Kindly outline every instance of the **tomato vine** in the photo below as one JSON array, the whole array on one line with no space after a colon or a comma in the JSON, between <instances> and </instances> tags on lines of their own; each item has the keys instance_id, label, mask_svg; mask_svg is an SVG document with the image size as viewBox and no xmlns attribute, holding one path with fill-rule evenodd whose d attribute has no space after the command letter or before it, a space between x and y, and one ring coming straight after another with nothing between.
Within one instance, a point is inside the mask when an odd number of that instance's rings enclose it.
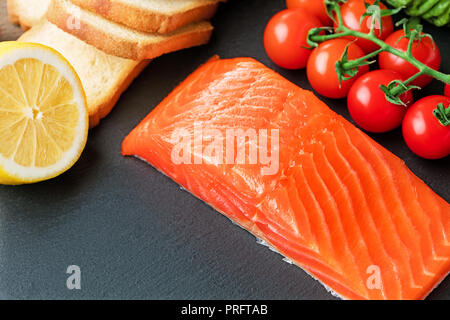
<instances>
[{"instance_id":1,"label":"tomato vine","mask_svg":"<svg viewBox=\"0 0 450 320\"><path fill-rule=\"evenodd\" d=\"M344 25L340 9L340 3L346 2L346 0L324 0L328 14L333 20L337 21L338 27L334 30L334 34L329 32L334 28L326 27L313 28L309 31L307 39L308 45L312 48L317 47L319 43L332 39L344 37L355 37L365 39L371 41L377 45L379 49L360 58L355 60L348 60L345 51L341 59L336 65L336 71L340 80L346 80L355 76L359 66L369 64L375 61L370 60L382 52L388 52L407 61L420 71L404 81L395 80L386 86L381 87L388 101L400 105L404 104L398 96L411 89L417 89L420 87L409 85L413 80L422 75L427 75L439 80L447 84L450 84L450 74L446 74L430 67L417 60L412 53L412 47L415 41L419 41L424 37L432 37L422 32L422 27L416 19L403 19L396 24L402 25L405 31L405 35L409 40L409 44L406 51L399 50L391 46L382 40L377 38L375 34L375 28L377 20L381 25L381 17L395 14L400 10L396 9L387 9L376 11L366 3L367 10L361 19L365 17L372 17L371 29L369 33L364 33L353 30ZM378 5L380 0L376 0L374 5Z\"/></svg>"}]
</instances>

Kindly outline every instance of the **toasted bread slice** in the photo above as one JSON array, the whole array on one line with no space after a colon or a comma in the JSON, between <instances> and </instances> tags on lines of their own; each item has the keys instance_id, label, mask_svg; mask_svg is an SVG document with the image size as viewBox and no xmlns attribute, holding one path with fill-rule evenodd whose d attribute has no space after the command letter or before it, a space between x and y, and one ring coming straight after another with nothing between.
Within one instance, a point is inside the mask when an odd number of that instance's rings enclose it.
<instances>
[{"instance_id":1,"label":"toasted bread slice","mask_svg":"<svg viewBox=\"0 0 450 320\"><path fill-rule=\"evenodd\" d=\"M78 74L80 78L86 93L90 120L90 127L96 126L112 109L122 93L126 90L133 80L145 67L149 61L136 61L108 55L92 46L65 32L49 22L44 20L39 24L30 29L19 38L19 41L40 43L51 47L60 52L72 65Z\"/></svg>"},{"instance_id":2,"label":"toasted bread slice","mask_svg":"<svg viewBox=\"0 0 450 320\"><path fill-rule=\"evenodd\" d=\"M86 10L82 9L67 0L52 0L47 15L48 20L67 32L109 54L129 59L138 60L153 59L163 54L194 46L202 45L209 41L213 28L209 22L199 22L185 26L173 32L164 35L140 32L125 26L108 20L101 16Z\"/></svg>"},{"instance_id":3,"label":"toasted bread slice","mask_svg":"<svg viewBox=\"0 0 450 320\"><path fill-rule=\"evenodd\" d=\"M41 21L44 17L46 13L51 0L7 0L7 6L9 17L12 23L19 24L24 31L30 28Z\"/></svg>"},{"instance_id":4,"label":"toasted bread slice","mask_svg":"<svg viewBox=\"0 0 450 320\"><path fill-rule=\"evenodd\" d=\"M159 33L163 34L171 32L186 25L203 20L208 20L212 18L216 12L220 1L225 0L69 0L73 3L85 9L103 16L109 20L122 24L139 31L150 33Z\"/></svg>"},{"instance_id":5,"label":"toasted bread slice","mask_svg":"<svg viewBox=\"0 0 450 320\"><path fill-rule=\"evenodd\" d=\"M15 24L19 24L20 23L17 11L15 5L15 0L7 0L7 9L9 18L11 22Z\"/></svg>"}]
</instances>

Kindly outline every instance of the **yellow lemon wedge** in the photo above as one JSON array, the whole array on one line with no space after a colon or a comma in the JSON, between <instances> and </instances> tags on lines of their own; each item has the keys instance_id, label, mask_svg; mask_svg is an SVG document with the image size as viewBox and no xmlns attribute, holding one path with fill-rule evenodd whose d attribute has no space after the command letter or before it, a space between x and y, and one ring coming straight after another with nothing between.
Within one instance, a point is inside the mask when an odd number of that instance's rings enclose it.
<instances>
[{"instance_id":1,"label":"yellow lemon wedge","mask_svg":"<svg viewBox=\"0 0 450 320\"><path fill-rule=\"evenodd\" d=\"M73 166L80 156L86 144L89 125L86 98L81 82L76 72L65 58L55 50L39 44L14 42L0 42L0 184L12 185L34 183L56 177Z\"/></svg>"}]
</instances>

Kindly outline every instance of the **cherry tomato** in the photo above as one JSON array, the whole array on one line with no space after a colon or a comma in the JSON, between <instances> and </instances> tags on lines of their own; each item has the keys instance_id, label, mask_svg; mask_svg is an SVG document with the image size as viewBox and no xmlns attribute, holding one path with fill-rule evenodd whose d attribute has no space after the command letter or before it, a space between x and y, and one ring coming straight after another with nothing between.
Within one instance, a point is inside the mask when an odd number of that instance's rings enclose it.
<instances>
[{"instance_id":1,"label":"cherry tomato","mask_svg":"<svg viewBox=\"0 0 450 320\"><path fill-rule=\"evenodd\" d=\"M321 27L321 22L315 17L303 9L287 9L278 13L269 21L264 34L264 43L266 52L272 61L279 66L288 69L300 69L305 67L308 59L312 51L304 48L308 46L306 40L308 32L312 28Z\"/></svg>"},{"instance_id":2,"label":"cherry tomato","mask_svg":"<svg viewBox=\"0 0 450 320\"><path fill-rule=\"evenodd\" d=\"M405 106L393 104L387 101L384 92L380 89L380 85L386 85L395 80L404 80L402 76L394 71L388 70L378 70L369 72L357 79L349 92L347 101L349 112L354 120L359 126L368 131L378 133L390 131L400 126L407 109ZM399 97L407 105L411 104L413 99L411 91L407 91Z\"/></svg>"},{"instance_id":3,"label":"cherry tomato","mask_svg":"<svg viewBox=\"0 0 450 320\"><path fill-rule=\"evenodd\" d=\"M316 17L321 21L323 25L332 25L332 19L328 16L325 5L325 1L321 0L286 0L286 4L289 9L297 8L301 8L306 10L312 14Z\"/></svg>"},{"instance_id":4,"label":"cherry tomato","mask_svg":"<svg viewBox=\"0 0 450 320\"><path fill-rule=\"evenodd\" d=\"M335 67L337 62L341 59L346 47L348 46L348 57L350 61L364 56L363 50L349 40L340 38L323 42L316 48L315 48L308 61L307 66L307 77L312 87L320 94L329 98L342 98L346 97L352 85L358 77L368 72L369 68L367 65L359 67L357 75L351 79L343 81L339 84L338 78Z\"/></svg>"},{"instance_id":5,"label":"cherry tomato","mask_svg":"<svg viewBox=\"0 0 450 320\"><path fill-rule=\"evenodd\" d=\"M360 20L362 16L366 11L366 8L364 4L364 0L349 0L341 6L341 13L344 25L353 30L368 34L373 20L372 17L365 17L361 23ZM381 27L378 22L375 26L375 36L380 39L383 40L392 33L394 28L392 19L389 15L381 18ZM362 48L367 54L380 48L378 46L369 40L352 37L348 37L352 40L357 39L356 44ZM338 26L337 18L333 26L337 29ZM380 9L386 9L386 6L380 3ZM376 0L365 0L369 3L374 3Z\"/></svg>"},{"instance_id":6,"label":"cherry tomato","mask_svg":"<svg viewBox=\"0 0 450 320\"><path fill-rule=\"evenodd\" d=\"M444 92L445 96L450 97L450 84L446 84L445 86L445 90Z\"/></svg>"},{"instance_id":7,"label":"cherry tomato","mask_svg":"<svg viewBox=\"0 0 450 320\"><path fill-rule=\"evenodd\" d=\"M441 59L440 52L433 40L427 37L425 37L420 40L414 41L412 48L412 55L418 60L431 68L438 70L441 63ZM401 74L406 78L411 77L419 71L418 69L405 60L390 53L386 52L382 52L379 56L379 62L380 68L394 70ZM389 45L405 52L407 51L409 40L406 38L401 38L405 36L405 34L403 30L398 30L389 36L385 41ZM423 75L411 82L412 85L423 87L430 83L432 81L432 77Z\"/></svg>"},{"instance_id":8,"label":"cherry tomato","mask_svg":"<svg viewBox=\"0 0 450 320\"><path fill-rule=\"evenodd\" d=\"M423 98L414 103L409 109L404 119L402 128L404 138L408 146L413 152L421 157L428 159L438 159L446 157L450 154L450 126L445 126L440 123L433 113L439 103L443 103L445 108L450 106L450 98L436 95Z\"/></svg>"}]
</instances>

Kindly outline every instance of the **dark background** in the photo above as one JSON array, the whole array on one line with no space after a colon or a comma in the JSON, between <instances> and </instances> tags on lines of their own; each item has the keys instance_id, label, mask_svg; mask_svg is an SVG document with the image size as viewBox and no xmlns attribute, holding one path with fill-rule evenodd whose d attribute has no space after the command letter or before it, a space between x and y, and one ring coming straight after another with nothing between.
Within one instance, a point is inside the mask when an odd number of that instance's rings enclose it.
<instances>
[{"instance_id":1,"label":"dark background","mask_svg":"<svg viewBox=\"0 0 450 320\"><path fill-rule=\"evenodd\" d=\"M142 299L335 299L322 286L299 268L282 261L281 256L256 243L255 238L200 201L181 189L178 185L143 162L119 155L122 139L181 81L201 64L217 53L224 58L250 56L273 68L303 88L310 89L304 71L288 71L277 68L266 57L262 42L264 27L272 15L284 8L284 0L229 0L228 4L223 4L213 22L216 28L212 41L209 45L163 56L153 61L123 96L111 114L96 128L91 131L87 146L79 162L68 172L53 180L39 184L15 187L0 186L0 299L82 299ZM372 137L407 162L410 169L446 200L450 201L450 162L448 158L440 161L426 161L414 156L402 141L401 132L397 131ZM450 40L448 27L439 29L426 24L425 30L431 33L441 49L444 72L450 73ZM66 287L66 267L73 264L80 266L82 274L82 289L70 291ZM20 34L20 28L9 25L3 0L0 5L0 26L2 30L2 40L12 40ZM450 299L450 280L446 279L429 297L433 299ZM324 100L332 109L348 118L345 100ZM443 84L434 82L419 95L442 94Z\"/></svg>"}]
</instances>

